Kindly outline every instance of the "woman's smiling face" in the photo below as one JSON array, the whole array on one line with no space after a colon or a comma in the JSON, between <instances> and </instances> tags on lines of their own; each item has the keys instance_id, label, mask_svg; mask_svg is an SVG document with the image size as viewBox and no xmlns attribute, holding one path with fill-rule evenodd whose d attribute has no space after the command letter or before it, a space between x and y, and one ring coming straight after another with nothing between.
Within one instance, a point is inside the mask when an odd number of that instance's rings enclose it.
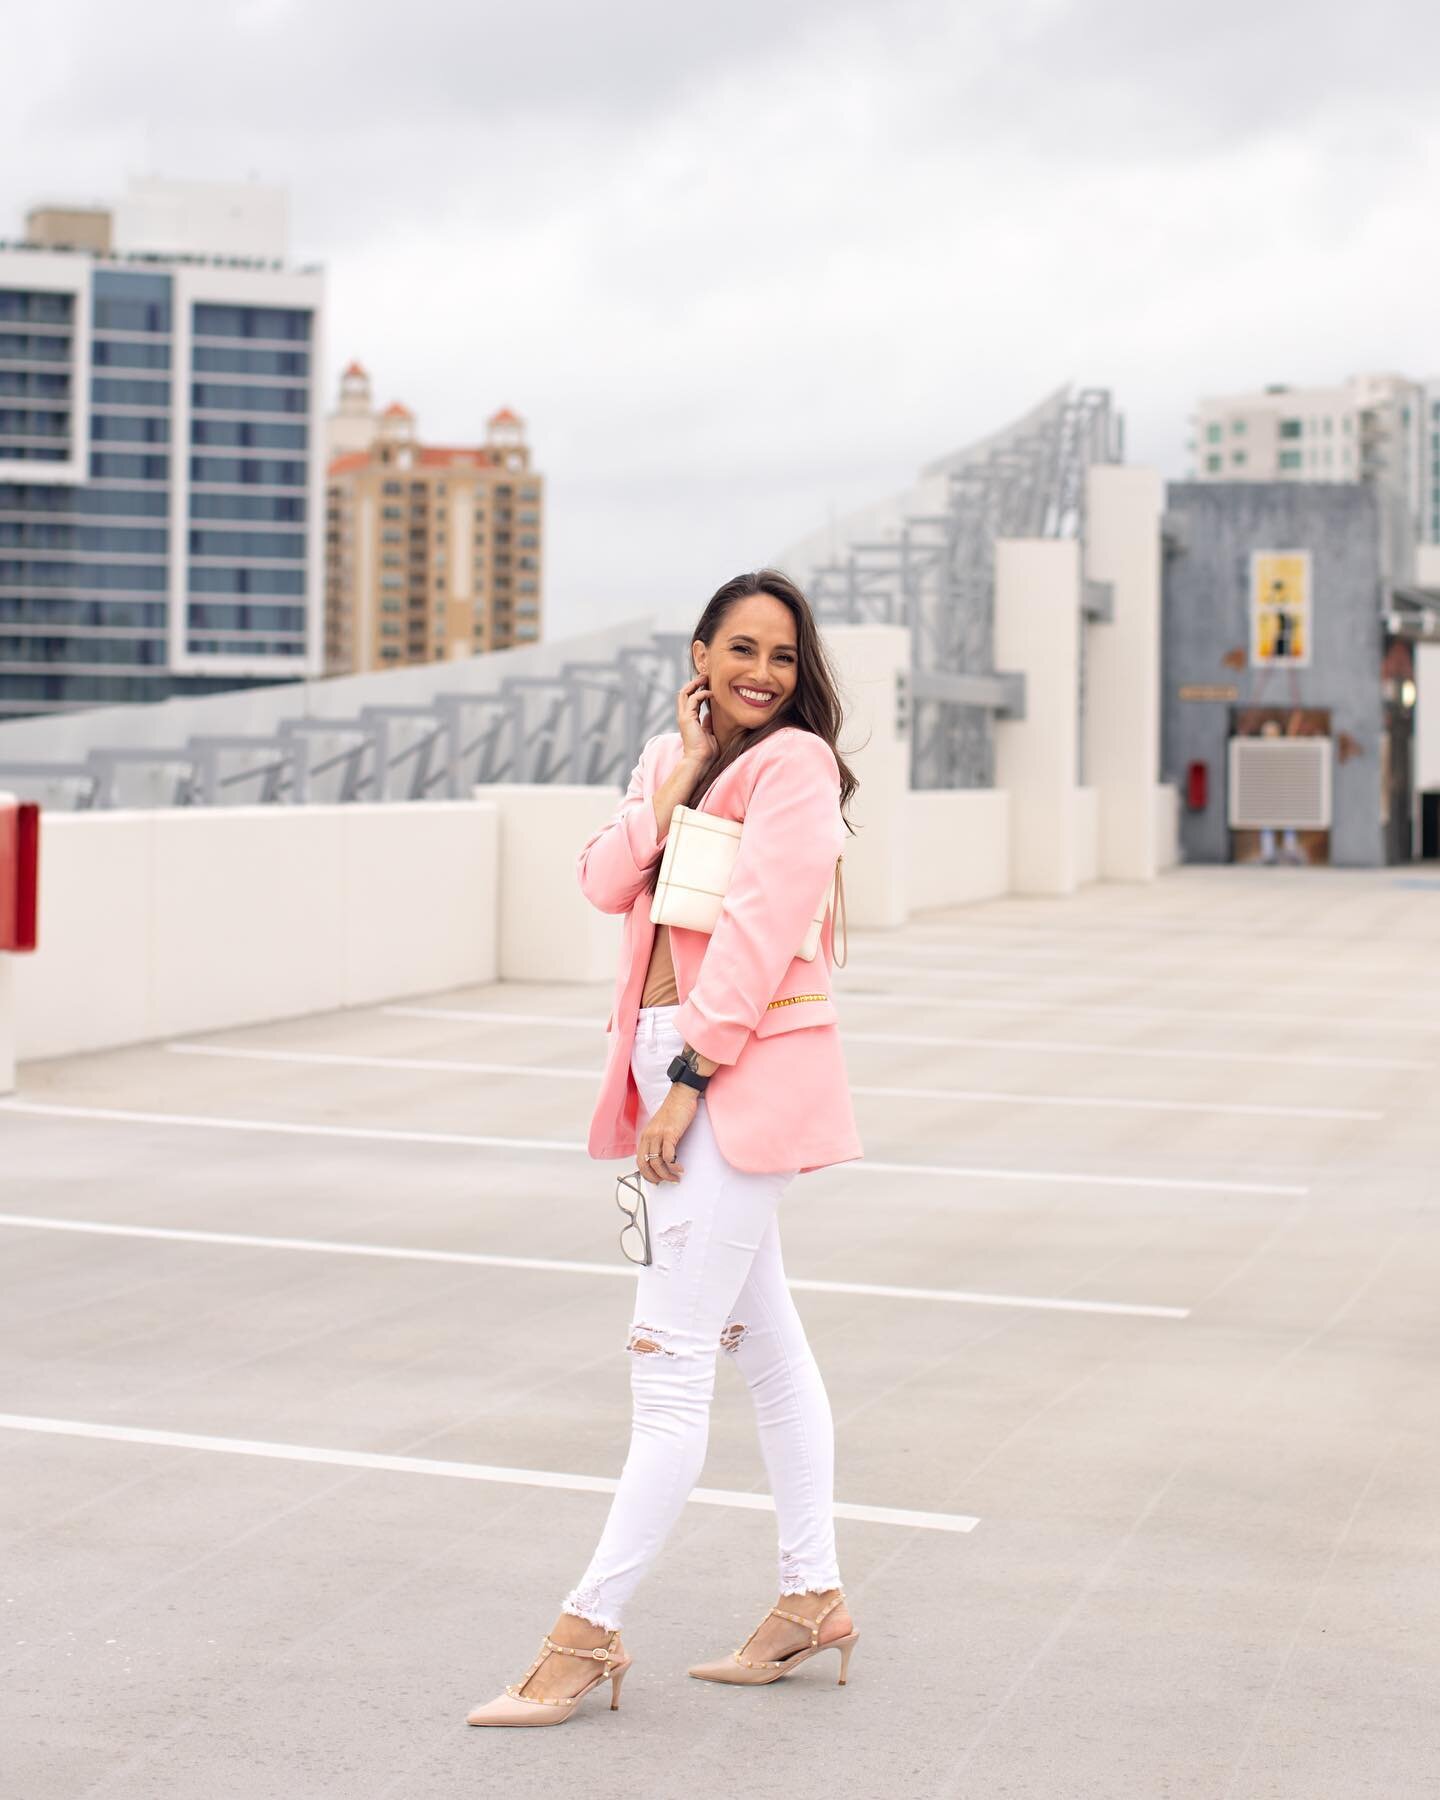
<instances>
[{"instance_id":1,"label":"woman's smiling face","mask_svg":"<svg viewBox=\"0 0 1440 1800\"><path fill-rule=\"evenodd\" d=\"M798 683L798 656L794 616L788 606L768 593L760 593L735 601L710 646L697 639L692 649L698 673L706 674L710 701L710 727L722 751L736 731L754 729L773 720L787 705Z\"/></svg>"}]
</instances>

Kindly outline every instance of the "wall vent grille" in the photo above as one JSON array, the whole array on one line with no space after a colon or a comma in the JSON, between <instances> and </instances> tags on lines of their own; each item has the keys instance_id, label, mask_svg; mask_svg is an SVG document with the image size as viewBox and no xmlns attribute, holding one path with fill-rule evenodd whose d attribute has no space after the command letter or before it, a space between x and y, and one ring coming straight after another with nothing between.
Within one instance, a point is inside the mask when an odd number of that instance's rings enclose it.
<instances>
[{"instance_id":1,"label":"wall vent grille","mask_svg":"<svg viewBox=\"0 0 1440 1800\"><path fill-rule=\"evenodd\" d=\"M1332 821L1331 740L1327 737L1292 738L1236 738L1229 741L1228 824L1233 829L1285 828L1302 829L1329 829Z\"/></svg>"}]
</instances>

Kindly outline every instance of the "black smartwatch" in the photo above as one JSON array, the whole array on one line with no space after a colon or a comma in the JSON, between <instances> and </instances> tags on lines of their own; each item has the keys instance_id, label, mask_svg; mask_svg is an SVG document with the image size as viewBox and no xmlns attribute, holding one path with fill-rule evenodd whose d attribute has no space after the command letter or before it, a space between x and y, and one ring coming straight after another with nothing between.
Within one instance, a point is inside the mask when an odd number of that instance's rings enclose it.
<instances>
[{"instance_id":1,"label":"black smartwatch","mask_svg":"<svg viewBox=\"0 0 1440 1800\"><path fill-rule=\"evenodd\" d=\"M696 1065L699 1053L692 1048L677 1055L668 1066L667 1074L672 1083L684 1083L703 1095L711 1077L700 1073Z\"/></svg>"}]
</instances>

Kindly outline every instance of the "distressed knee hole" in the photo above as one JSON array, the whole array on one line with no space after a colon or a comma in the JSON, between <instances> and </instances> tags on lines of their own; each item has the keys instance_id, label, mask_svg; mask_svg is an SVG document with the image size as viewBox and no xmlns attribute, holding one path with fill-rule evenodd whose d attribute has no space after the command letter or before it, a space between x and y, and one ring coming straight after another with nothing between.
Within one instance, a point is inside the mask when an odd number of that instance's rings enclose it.
<instances>
[{"instance_id":1,"label":"distressed knee hole","mask_svg":"<svg viewBox=\"0 0 1440 1800\"><path fill-rule=\"evenodd\" d=\"M626 1348L631 1354L642 1355L662 1354L673 1356L674 1351L666 1347L662 1341L668 1334L659 1329L638 1323L632 1327Z\"/></svg>"},{"instance_id":2,"label":"distressed knee hole","mask_svg":"<svg viewBox=\"0 0 1440 1800\"><path fill-rule=\"evenodd\" d=\"M732 1321L723 1328L719 1341L721 1349L728 1352L736 1351L748 1331L748 1325Z\"/></svg>"}]
</instances>

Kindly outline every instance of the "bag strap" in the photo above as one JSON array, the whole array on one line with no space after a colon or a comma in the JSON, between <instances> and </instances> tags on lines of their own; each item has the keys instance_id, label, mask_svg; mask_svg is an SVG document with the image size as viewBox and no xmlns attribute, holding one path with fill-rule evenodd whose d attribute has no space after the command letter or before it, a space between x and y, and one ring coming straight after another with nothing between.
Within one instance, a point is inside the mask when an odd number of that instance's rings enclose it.
<instances>
[{"instance_id":1,"label":"bag strap","mask_svg":"<svg viewBox=\"0 0 1440 1800\"><path fill-rule=\"evenodd\" d=\"M836 967L844 967L848 959L848 919L846 913L843 877L843 854L837 858L835 878L835 902L834 917L838 919L845 946L845 955L834 959ZM834 926L832 921L832 958L834 946Z\"/></svg>"}]
</instances>

